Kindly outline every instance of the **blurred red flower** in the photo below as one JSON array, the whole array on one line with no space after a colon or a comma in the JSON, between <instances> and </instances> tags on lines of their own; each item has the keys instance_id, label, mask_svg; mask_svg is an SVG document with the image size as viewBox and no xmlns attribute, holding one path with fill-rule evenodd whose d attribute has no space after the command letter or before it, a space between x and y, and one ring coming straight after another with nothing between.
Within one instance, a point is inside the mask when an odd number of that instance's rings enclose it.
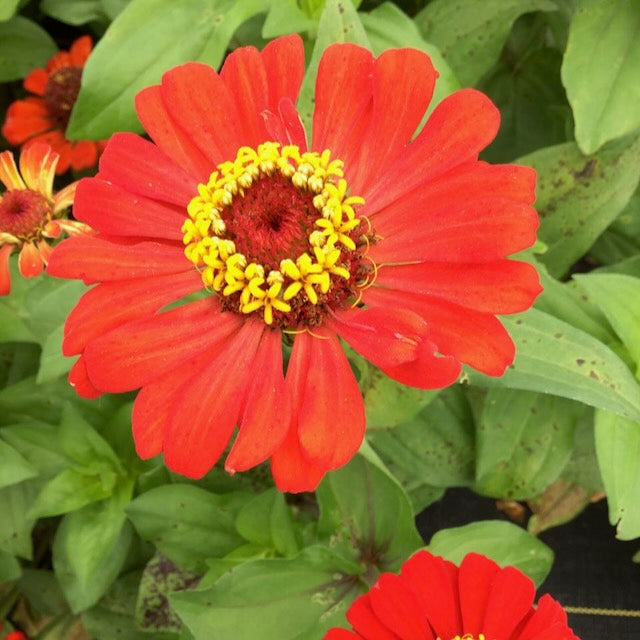
<instances>
[{"instance_id":1,"label":"blurred red flower","mask_svg":"<svg viewBox=\"0 0 640 640\"><path fill-rule=\"evenodd\" d=\"M501 568L487 557L473 553L467 555L459 566L421 550L403 564L400 575L384 573L368 592L355 600L347 612L346 617L353 630L333 628L324 636L326 640L579 640L568 627L566 613L558 602L545 594L534 607L535 586L528 577L513 567Z\"/></svg>"},{"instance_id":2,"label":"blurred red flower","mask_svg":"<svg viewBox=\"0 0 640 640\"><path fill-rule=\"evenodd\" d=\"M47 67L34 69L26 77L23 84L25 89L35 95L16 101L9 105L1 134L14 146L23 145L27 146L35 142L47 143L61 156L56 169L56 174L63 174L71 167L78 170L95 166L100 152L104 149L106 141L80 141L76 142L66 139L65 133L81 84L82 70L92 49L92 41L90 36L82 36L73 43L69 51L60 51L49 60Z\"/></svg>"},{"instance_id":3,"label":"blurred red flower","mask_svg":"<svg viewBox=\"0 0 640 640\"><path fill-rule=\"evenodd\" d=\"M427 55L414 49L389 50L376 59L369 51L351 44L333 44L323 54L317 76L311 148L294 105L305 70L302 39L290 35L271 42L261 53L249 46L230 53L220 73L203 64L189 63L166 72L160 85L147 88L136 97L138 115L154 143L132 134L115 134L101 159L98 177L82 180L73 214L101 232L95 237L69 239L55 251L47 272L97 285L80 300L66 321L64 354L81 354L69 377L79 393L88 397L140 388L133 411L133 430L138 454L145 459L163 452L169 469L193 478L202 477L222 455L238 424L239 432L224 465L229 472L244 470L270 458L276 484L282 491L314 490L324 473L344 465L360 447L366 422L361 394L338 337L397 381L422 388L444 387L458 379L462 361L490 375L501 375L514 358L514 345L495 314L515 313L529 308L541 289L534 267L505 257L532 245L538 222L533 208L535 172L513 165L491 166L477 160L478 154L496 135L500 113L487 97L475 90L461 90L440 102L418 135L412 139L430 101L437 75ZM284 377L281 335L293 346ZM166 310L165 306L197 292L200 299Z\"/></svg>"}]
</instances>

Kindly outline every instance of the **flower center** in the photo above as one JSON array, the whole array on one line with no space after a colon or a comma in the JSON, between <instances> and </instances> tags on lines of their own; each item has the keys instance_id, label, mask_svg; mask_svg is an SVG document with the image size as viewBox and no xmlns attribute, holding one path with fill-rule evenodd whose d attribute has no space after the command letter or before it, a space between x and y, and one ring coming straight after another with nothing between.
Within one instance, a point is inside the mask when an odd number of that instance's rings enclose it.
<instances>
[{"instance_id":1,"label":"flower center","mask_svg":"<svg viewBox=\"0 0 640 640\"><path fill-rule=\"evenodd\" d=\"M17 189L6 191L0 198L0 236L6 233L22 240L29 240L39 237L45 225L52 218L52 207L50 202L42 195L34 191Z\"/></svg>"},{"instance_id":2,"label":"flower center","mask_svg":"<svg viewBox=\"0 0 640 640\"><path fill-rule=\"evenodd\" d=\"M65 67L52 72L49 77L45 89L44 99L52 118L61 129L66 129L71 113L79 92L81 84L82 68L78 67Z\"/></svg>"},{"instance_id":3,"label":"flower center","mask_svg":"<svg viewBox=\"0 0 640 640\"><path fill-rule=\"evenodd\" d=\"M187 206L188 216L182 228L186 256L200 271L206 287L221 295L224 308L243 314L260 313L267 324L287 328L317 326L328 311L359 300L359 289L369 284L376 265L365 255L374 237L367 220L356 215L356 208L364 203L363 197L347 195L348 186L343 177L342 161L331 158L330 151L301 153L297 146L266 142L256 149L240 147L235 160L219 164L207 183L198 185L198 193Z\"/></svg>"}]
</instances>

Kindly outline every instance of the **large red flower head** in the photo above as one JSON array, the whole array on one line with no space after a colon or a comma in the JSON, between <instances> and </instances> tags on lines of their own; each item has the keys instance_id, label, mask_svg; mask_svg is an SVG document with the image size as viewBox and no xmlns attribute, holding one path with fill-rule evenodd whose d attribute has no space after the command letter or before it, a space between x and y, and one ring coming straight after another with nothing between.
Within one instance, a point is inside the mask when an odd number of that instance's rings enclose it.
<instances>
[{"instance_id":1,"label":"large red flower head","mask_svg":"<svg viewBox=\"0 0 640 640\"><path fill-rule=\"evenodd\" d=\"M368 50L349 44L332 45L323 55L318 71L311 145L294 106L305 67L301 38L293 35L272 41L261 53L248 46L230 54L219 74L204 64L188 63L166 72L160 85L143 90L136 98L137 113L155 144L131 134L114 135L102 157L98 177L80 182L74 214L100 231L98 237L70 239L55 251L49 273L99 284L84 296L67 320L64 353L81 355L71 374L71 381L84 396L141 388L132 413L137 452L144 458L163 452L170 469L194 478L205 474L221 455L238 425L239 431L224 465L230 472L248 469L270 457L277 487L292 491L313 490L325 472L347 463L361 444L365 423L362 398L339 337L393 378L410 385L432 389L454 383L464 362L491 375L501 375L514 356L514 345L495 315L528 309L541 289L534 268L505 257L532 244L535 238L534 171L519 166L490 166L477 160L478 152L492 140L498 128L499 112L483 94L469 89L455 93L437 107L420 133L411 141L430 100L436 76L428 56L414 49L390 50L376 59ZM293 347L283 375L282 339ZM169 305L199 291L199 299L166 309Z\"/></svg>"},{"instance_id":2,"label":"large red flower head","mask_svg":"<svg viewBox=\"0 0 640 640\"><path fill-rule=\"evenodd\" d=\"M400 574L383 573L370 591L355 600L345 615L353 630L333 628L325 636L325 640L579 640L567 625L567 616L560 604L548 595L544 595L534 607L535 586L529 578L513 567L500 568L496 563L482 555L471 553L466 556L459 567L425 551L420 551L403 564Z\"/></svg>"},{"instance_id":3,"label":"large red flower head","mask_svg":"<svg viewBox=\"0 0 640 640\"><path fill-rule=\"evenodd\" d=\"M21 151L18 169L11 151L0 152L0 182L6 189L0 196L0 295L7 295L11 290L9 259L12 252L18 251L18 270L25 279L40 275L52 251L51 243L64 232L71 234L87 232L89 228L83 223L65 218L64 213L73 202L77 183L72 183L54 195L53 190L54 173L59 157L48 145L37 143Z\"/></svg>"},{"instance_id":4,"label":"large red flower head","mask_svg":"<svg viewBox=\"0 0 640 640\"><path fill-rule=\"evenodd\" d=\"M34 142L48 143L61 157L55 170L58 175L64 173L71 167L77 170L92 167L96 164L99 155L106 142L82 141L74 142L65 138L66 128L81 85L82 70L92 49L92 41L89 35L77 39L72 45L69 51L60 51L49 60L47 67L34 69L26 77L23 84L25 89L35 95L13 102L8 108L5 121L2 127L2 135L13 145L28 145Z\"/></svg>"}]
</instances>

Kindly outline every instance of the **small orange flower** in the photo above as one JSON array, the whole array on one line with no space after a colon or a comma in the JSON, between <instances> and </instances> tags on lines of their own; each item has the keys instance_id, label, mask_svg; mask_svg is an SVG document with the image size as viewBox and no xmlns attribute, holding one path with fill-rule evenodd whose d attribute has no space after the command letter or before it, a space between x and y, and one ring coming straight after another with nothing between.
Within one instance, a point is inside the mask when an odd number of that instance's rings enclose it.
<instances>
[{"instance_id":1,"label":"small orange flower","mask_svg":"<svg viewBox=\"0 0 640 640\"><path fill-rule=\"evenodd\" d=\"M40 143L34 143L21 151L19 172L11 151L0 152L0 180L7 190L0 195L0 296L10 293L9 256L15 249L19 250L19 271L24 278L39 276L52 250L50 240L59 237L63 231L72 234L90 231L90 227L83 223L62 218L63 213L73 202L77 183L72 183L54 195L52 189L55 172L60 156L47 145Z\"/></svg>"},{"instance_id":2,"label":"small orange flower","mask_svg":"<svg viewBox=\"0 0 640 640\"><path fill-rule=\"evenodd\" d=\"M25 77L23 85L25 89L35 95L13 102L8 108L5 121L2 127L2 133L9 143L16 146L42 142L50 145L60 156L56 171L57 174L63 174L71 167L77 170L94 166L107 141L72 141L67 139L65 135L72 109L79 93L83 68L92 49L92 39L88 36L82 36L73 43L69 51L60 51L49 60L46 68L36 68Z\"/></svg>"}]
</instances>

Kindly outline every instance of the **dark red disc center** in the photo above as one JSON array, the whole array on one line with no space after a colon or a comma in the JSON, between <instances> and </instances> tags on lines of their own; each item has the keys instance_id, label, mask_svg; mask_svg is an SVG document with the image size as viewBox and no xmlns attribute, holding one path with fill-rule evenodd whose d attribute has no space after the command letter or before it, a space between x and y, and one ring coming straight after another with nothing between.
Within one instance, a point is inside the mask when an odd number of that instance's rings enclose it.
<instances>
[{"instance_id":1,"label":"dark red disc center","mask_svg":"<svg viewBox=\"0 0 640 640\"><path fill-rule=\"evenodd\" d=\"M0 231L8 233L22 239L29 239L37 235L48 219L51 206L44 196L34 191L20 189L5 191L0 202Z\"/></svg>"},{"instance_id":2,"label":"dark red disc center","mask_svg":"<svg viewBox=\"0 0 640 640\"><path fill-rule=\"evenodd\" d=\"M53 72L49 77L45 90L44 98L52 118L62 130L66 129L71 113L79 92L81 84L82 68L78 67L64 67Z\"/></svg>"}]
</instances>

